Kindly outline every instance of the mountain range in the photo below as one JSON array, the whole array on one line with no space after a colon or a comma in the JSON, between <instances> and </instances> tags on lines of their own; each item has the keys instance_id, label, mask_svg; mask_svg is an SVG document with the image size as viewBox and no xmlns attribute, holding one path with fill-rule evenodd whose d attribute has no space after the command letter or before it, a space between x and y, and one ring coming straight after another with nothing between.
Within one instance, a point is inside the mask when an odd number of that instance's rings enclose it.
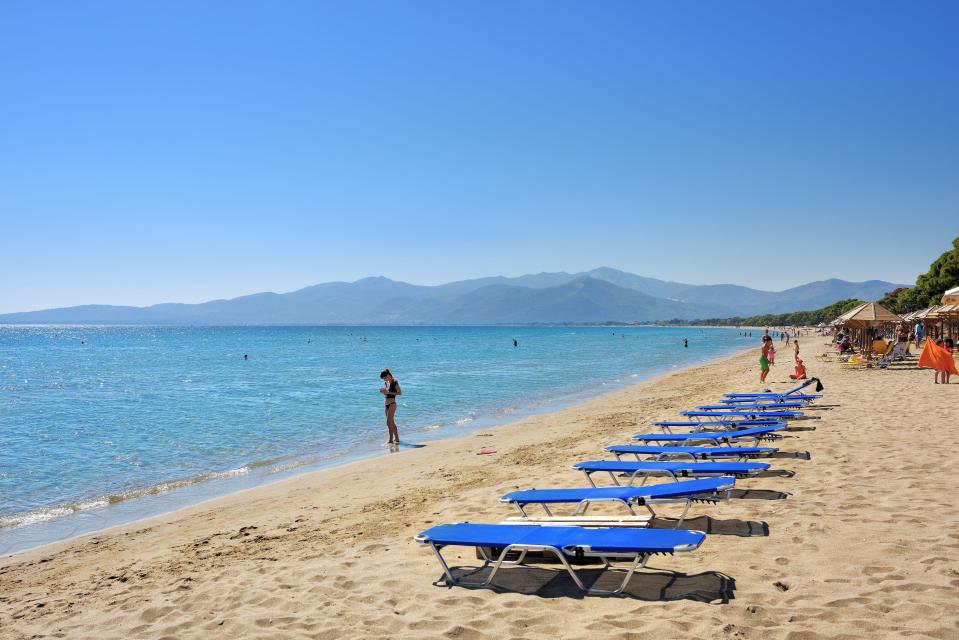
<instances>
[{"instance_id":1,"label":"mountain range","mask_svg":"<svg viewBox=\"0 0 959 640\"><path fill-rule=\"evenodd\" d=\"M739 316L815 309L849 297L873 301L901 285L883 281L850 282L834 279L813 282L779 292L764 291L736 285L693 285L645 277L601 266L588 272L530 274L517 277L499 276L460 281L434 286L416 285L375 276L351 282L329 282L282 294L267 292L197 304L164 303L145 307L88 305L0 315L0 324L158 324L181 325L332 324L515 324L560 322L651 321Z\"/></svg>"}]
</instances>

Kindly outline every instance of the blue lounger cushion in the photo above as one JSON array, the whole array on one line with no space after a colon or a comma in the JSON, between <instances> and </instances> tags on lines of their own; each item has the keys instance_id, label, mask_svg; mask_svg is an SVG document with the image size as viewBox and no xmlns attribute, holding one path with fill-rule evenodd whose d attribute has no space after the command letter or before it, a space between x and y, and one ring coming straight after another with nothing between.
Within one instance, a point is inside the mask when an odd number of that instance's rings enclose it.
<instances>
[{"instance_id":1,"label":"blue lounger cushion","mask_svg":"<svg viewBox=\"0 0 959 640\"><path fill-rule=\"evenodd\" d=\"M653 423L653 425L663 428L684 427L702 428L705 423L711 426L738 427L743 428L747 427L770 426L779 424L783 424L782 420L773 418L768 418L764 419L718 420L706 422L698 421L662 421Z\"/></svg>"},{"instance_id":2,"label":"blue lounger cushion","mask_svg":"<svg viewBox=\"0 0 959 640\"><path fill-rule=\"evenodd\" d=\"M768 391L749 393L731 393L723 394L728 397L772 396L794 396L799 392L815 383L818 387L816 391L822 391L821 383L818 378L814 377L787 391L780 393ZM809 397L822 397L821 394L805 394Z\"/></svg>"},{"instance_id":3,"label":"blue lounger cushion","mask_svg":"<svg viewBox=\"0 0 959 640\"><path fill-rule=\"evenodd\" d=\"M770 396L766 397L760 396L750 396L748 397L740 397L736 398L724 397L718 401L725 405L752 404L766 406L784 403L795 404L799 406L809 406L813 401L802 396Z\"/></svg>"},{"instance_id":4,"label":"blue lounger cushion","mask_svg":"<svg viewBox=\"0 0 959 640\"><path fill-rule=\"evenodd\" d=\"M804 394L790 395L786 393L755 393L751 394L747 393L731 393L729 394L724 394L724 398L736 401L748 401L752 400L761 401L782 399L789 401L802 401L809 402L824 397L820 394Z\"/></svg>"},{"instance_id":5,"label":"blue lounger cushion","mask_svg":"<svg viewBox=\"0 0 959 640\"><path fill-rule=\"evenodd\" d=\"M717 462L647 461L595 460L577 463L573 465L573 469L582 471L588 475L594 472L601 472L620 473L634 475L667 474L676 477L693 477L707 475L752 475L769 468L770 464L753 462Z\"/></svg>"},{"instance_id":6,"label":"blue lounger cushion","mask_svg":"<svg viewBox=\"0 0 959 640\"><path fill-rule=\"evenodd\" d=\"M734 487L735 479L731 477L719 477L644 486L560 489L537 489L511 492L500 499L502 503L537 504L579 503L585 501L618 500L625 502L636 502L646 499L662 499L677 498L725 491Z\"/></svg>"},{"instance_id":7,"label":"blue lounger cushion","mask_svg":"<svg viewBox=\"0 0 959 640\"><path fill-rule=\"evenodd\" d=\"M803 412L797 411L761 411L733 409L725 409L722 411L704 411L700 410L694 411L686 411L680 412L680 415L691 417L709 417L722 418L725 416L755 416L760 415L767 418L786 418L786 419L803 416Z\"/></svg>"},{"instance_id":8,"label":"blue lounger cushion","mask_svg":"<svg viewBox=\"0 0 959 640\"><path fill-rule=\"evenodd\" d=\"M606 447L606 451L620 455L624 454L643 455L666 455L689 456L696 458L707 459L719 457L735 457L769 455L778 451L775 447L702 447L627 445L614 445Z\"/></svg>"},{"instance_id":9,"label":"blue lounger cushion","mask_svg":"<svg viewBox=\"0 0 959 640\"><path fill-rule=\"evenodd\" d=\"M676 442L692 440L711 440L717 442L727 441L738 439L757 439L767 436L772 436L775 432L787 428L783 422L775 424L733 431L705 431L673 434L669 433L637 434L631 439L647 442Z\"/></svg>"},{"instance_id":10,"label":"blue lounger cushion","mask_svg":"<svg viewBox=\"0 0 959 640\"><path fill-rule=\"evenodd\" d=\"M459 523L436 526L422 532L416 537L417 541L442 546L446 545L499 548L516 545L554 548L569 553L579 549L586 552L603 553L669 553L692 550L699 547L705 539L705 534L697 531L656 529L604 528Z\"/></svg>"},{"instance_id":11,"label":"blue lounger cushion","mask_svg":"<svg viewBox=\"0 0 959 640\"><path fill-rule=\"evenodd\" d=\"M777 402L773 403L763 403L741 404L731 406L727 404L701 405L695 408L705 411L753 410L763 411L762 412L779 409L784 410L799 409L805 406L802 402Z\"/></svg>"},{"instance_id":12,"label":"blue lounger cushion","mask_svg":"<svg viewBox=\"0 0 959 640\"><path fill-rule=\"evenodd\" d=\"M668 554L697 549L705 539L705 533L699 531L626 528L598 528L504 524L482 524L461 523L433 527L417 535L414 540L431 546L444 570L446 584L470 587L485 587L490 585L501 566L505 564L522 564L528 551L547 551L555 554L579 589L587 593L607 595L615 595L624 592L634 572L644 567L651 554ZM600 589L586 586L565 557L578 555L600 556L607 566L607 572L611 572L610 559L629 558L633 562L616 589ZM484 560L483 568L493 566L488 576L482 581L466 582L464 577L456 577L441 553L444 546L460 546L475 547ZM516 552L520 554L517 560L507 560L507 554ZM495 559L488 554L488 550L499 550Z\"/></svg>"}]
</instances>

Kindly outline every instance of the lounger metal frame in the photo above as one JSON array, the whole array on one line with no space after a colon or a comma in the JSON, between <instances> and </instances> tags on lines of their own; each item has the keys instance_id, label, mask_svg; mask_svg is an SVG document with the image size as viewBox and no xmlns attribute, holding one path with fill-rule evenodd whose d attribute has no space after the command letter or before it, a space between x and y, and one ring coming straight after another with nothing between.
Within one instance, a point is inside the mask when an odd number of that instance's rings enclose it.
<instances>
[{"instance_id":1,"label":"lounger metal frame","mask_svg":"<svg viewBox=\"0 0 959 640\"><path fill-rule=\"evenodd\" d=\"M652 553L647 552L625 553L615 553L593 552L589 546L578 546L571 550L552 546L512 544L503 548L494 561L482 546L475 546L483 560L483 566L465 575L470 575L492 566L489 576L481 582L476 581L470 582L455 578L440 550L445 546L473 546L475 545L438 545L432 541L428 542L443 569L446 583L450 586L459 586L469 588L484 588L489 586L501 566L516 566L522 564L528 552L549 552L557 557L578 588L585 593L595 595L619 595L624 591L635 572L645 567ZM625 573L619 588L608 590L586 587L582 580L566 559L567 555L599 558L604 564L604 569L611 573ZM611 560L633 561L626 570L613 568ZM690 551L696 549L698 545L679 545L673 551ZM514 560L505 560L509 552L519 552L519 557ZM418 534L413 540L423 543L427 542L427 538Z\"/></svg>"},{"instance_id":2,"label":"lounger metal frame","mask_svg":"<svg viewBox=\"0 0 959 640\"><path fill-rule=\"evenodd\" d=\"M718 446L735 446L733 441L744 440L752 440L756 447L762 441L782 440L782 435L772 431L759 434L754 434L747 436L737 436L735 431L731 431L727 433L718 434L710 436L704 435L712 432L702 432L703 437L699 437L700 433L696 432L697 438L691 439L679 438L675 440L653 439L645 439L644 436L655 434L639 434L632 436L632 439L641 442L650 442L663 443L672 442L688 444L694 442L708 442Z\"/></svg>"},{"instance_id":3,"label":"lounger metal frame","mask_svg":"<svg viewBox=\"0 0 959 640\"><path fill-rule=\"evenodd\" d=\"M638 469L631 473L623 471L583 469L573 464L572 469L582 471L591 487L598 488L591 477L592 473L607 473L615 486L624 486L618 481L617 474L629 479L625 486L633 486L636 478L642 476L643 480L639 486L645 485L649 478L655 476L667 476L678 482L680 478L697 478L731 476L739 478L754 476L759 471L744 474L722 473L697 473L691 474L684 470L678 472L667 469L646 470Z\"/></svg>"},{"instance_id":4,"label":"lounger metal frame","mask_svg":"<svg viewBox=\"0 0 959 640\"><path fill-rule=\"evenodd\" d=\"M573 524L599 526L599 522L591 523L585 519L586 510L594 503L620 503L626 508L632 518L627 523L633 526L645 526L649 520L658 516L652 505L675 504L683 504L684 508L674 528L678 529L685 519L691 506L695 502L715 504L719 502L728 500L733 486L721 490L725 495L721 496L719 491L672 498L651 498L640 496L631 499L615 498L590 498L579 501L572 516L555 516L547 503L523 503L505 498L500 498L501 503L514 505L522 516L522 520L517 519L512 522L521 522L525 520L527 523L552 524L568 526ZM531 517L523 507L530 504L538 504L547 516L546 520ZM633 506L643 506L649 513L649 517L636 514ZM621 527L625 524L620 518L619 521Z\"/></svg>"},{"instance_id":5,"label":"lounger metal frame","mask_svg":"<svg viewBox=\"0 0 959 640\"><path fill-rule=\"evenodd\" d=\"M717 458L734 458L740 461L747 461L764 456L766 454L743 454L723 455L721 447L715 447L716 451L718 455L709 455L705 453L681 452L667 452L656 454L645 454L650 457L644 458L639 457L644 454L638 452L623 452L615 451L613 446L605 448L605 451L613 454L617 460L622 460L623 455L633 455L637 461L670 461L677 458L682 459L688 459L691 461L711 461Z\"/></svg>"},{"instance_id":6,"label":"lounger metal frame","mask_svg":"<svg viewBox=\"0 0 959 640\"><path fill-rule=\"evenodd\" d=\"M662 421L653 423L653 426L658 426L663 432L668 434L673 433L672 429L682 427L688 427L694 432L701 431L708 427L712 430L728 430L732 431L763 426L772 426L779 423L786 424L786 420L779 418L745 418L740 420L714 420L710 421L702 420L674 421Z\"/></svg>"}]
</instances>

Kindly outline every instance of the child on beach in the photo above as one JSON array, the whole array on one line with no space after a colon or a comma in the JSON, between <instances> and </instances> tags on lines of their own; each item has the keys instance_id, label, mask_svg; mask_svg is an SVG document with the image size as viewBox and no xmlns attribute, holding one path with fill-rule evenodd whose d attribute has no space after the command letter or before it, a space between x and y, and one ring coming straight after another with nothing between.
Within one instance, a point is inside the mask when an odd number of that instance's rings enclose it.
<instances>
[{"instance_id":1,"label":"child on beach","mask_svg":"<svg viewBox=\"0 0 959 640\"><path fill-rule=\"evenodd\" d=\"M761 354L759 360L761 370L760 377L760 383L764 383L769 372L770 368L770 364L768 356L771 348L772 338L768 335L764 335L762 338L762 343Z\"/></svg>"},{"instance_id":2,"label":"child on beach","mask_svg":"<svg viewBox=\"0 0 959 640\"><path fill-rule=\"evenodd\" d=\"M944 350L948 352L949 357L953 357L954 349L954 344L952 338L947 338L944 340L938 340L937 342ZM947 368L941 371L936 370L936 379L935 381L938 385L941 373L942 384L950 384L950 372Z\"/></svg>"},{"instance_id":3,"label":"child on beach","mask_svg":"<svg viewBox=\"0 0 959 640\"><path fill-rule=\"evenodd\" d=\"M807 376L806 370L802 359L797 356L795 360L795 373L789 375L790 379L795 380L805 380Z\"/></svg>"},{"instance_id":4,"label":"child on beach","mask_svg":"<svg viewBox=\"0 0 959 640\"><path fill-rule=\"evenodd\" d=\"M403 394L398 381L393 376L389 369L385 369L381 372L380 377L384 382L384 386L378 390L384 396L386 420L389 434L389 439L387 444L399 444L400 440L398 434L398 430L395 421L395 415L397 406L396 397Z\"/></svg>"}]
</instances>

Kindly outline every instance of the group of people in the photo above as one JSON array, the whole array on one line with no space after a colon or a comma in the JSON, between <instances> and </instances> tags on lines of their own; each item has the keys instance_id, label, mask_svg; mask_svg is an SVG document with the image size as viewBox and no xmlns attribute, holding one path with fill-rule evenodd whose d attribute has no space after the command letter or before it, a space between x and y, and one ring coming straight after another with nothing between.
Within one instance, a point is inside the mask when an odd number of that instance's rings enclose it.
<instances>
[{"instance_id":1,"label":"group of people","mask_svg":"<svg viewBox=\"0 0 959 640\"><path fill-rule=\"evenodd\" d=\"M765 383L767 377L771 366L775 364L775 358L776 352L773 339L769 334L768 328L762 337L762 343L761 352L759 360L760 366L760 383ZM803 380L807 378L806 370L800 355L799 339L793 339L794 350L793 348L795 369L794 373L788 376L794 380ZM782 335L786 336L787 344L789 344L788 333L782 331Z\"/></svg>"}]
</instances>

